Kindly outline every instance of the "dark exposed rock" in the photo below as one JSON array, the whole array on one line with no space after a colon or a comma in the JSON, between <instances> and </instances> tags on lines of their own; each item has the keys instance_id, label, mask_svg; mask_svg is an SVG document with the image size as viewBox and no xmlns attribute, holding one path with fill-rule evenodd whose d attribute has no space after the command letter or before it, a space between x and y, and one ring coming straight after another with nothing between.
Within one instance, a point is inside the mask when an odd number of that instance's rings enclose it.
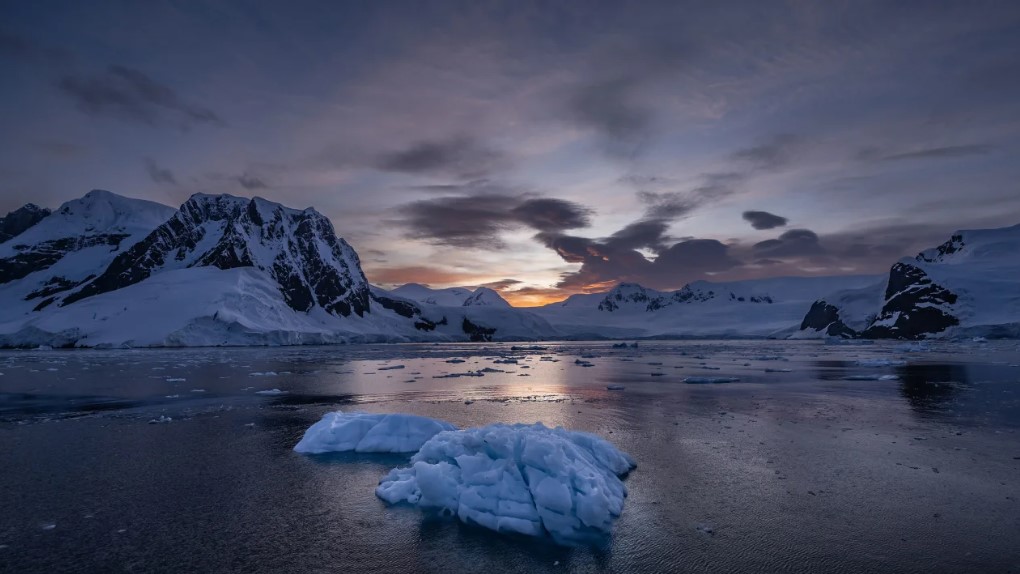
<instances>
[{"instance_id":1,"label":"dark exposed rock","mask_svg":"<svg viewBox=\"0 0 1020 574\"><path fill-rule=\"evenodd\" d=\"M926 262L930 263L941 262L947 256L962 250L965 245L962 234L954 234L948 241L940 245L933 250L929 250L918 254L915 259L920 262Z\"/></svg>"},{"instance_id":2,"label":"dark exposed rock","mask_svg":"<svg viewBox=\"0 0 1020 574\"><path fill-rule=\"evenodd\" d=\"M373 292L371 299L384 308L392 311L403 317L411 319L415 319L414 325L417 330L426 331L431 331L435 329L437 325L441 324L445 325L447 321L445 317L438 323L424 317L421 308L410 301L388 297Z\"/></svg>"},{"instance_id":3,"label":"dark exposed rock","mask_svg":"<svg viewBox=\"0 0 1020 574\"><path fill-rule=\"evenodd\" d=\"M929 334L939 333L948 328L959 324L959 320L945 309L958 301L957 294L933 282L924 270L914 265L900 262L892 267L885 295L885 304L874 322L861 335L867 338L888 338L917 339Z\"/></svg>"},{"instance_id":4,"label":"dark exposed rock","mask_svg":"<svg viewBox=\"0 0 1020 574\"><path fill-rule=\"evenodd\" d=\"M74 281L61 276L54 276L47 281L38 289L28 294L25 298L26 301L42 297L47 297L73 288L95 277L94 275L90 275L83 280L79 281Z\"/></svg>"},{"instance_id":5,"label":"dark exposed rock","mask_svg":"<svg viewBox=\"0 0 1020 574\"><path fill-rule=\"evenodd\" d=\"M801 324L800 329L805 330L809 329L817 331L824 331L827 335L835 337L852 338L857 337L857 332L850 328L841 320L838 308L822 300L814 302Z\"/></svg>"},{"instance_id":6,"label":"dark exposed rock","mask_svg":"<svg viewBox=\"0 0 1020 574\"><path fill-rule=\"evenodd\" d=\"M474 324L466 316L462 323L462 329L465 334L468 334L472 342L491 342L493 336L497 330L496 328L489 328Z\"/></svg>"},{"instance_id":7,"label":"dark exposed rock","mask_svg":"<svg viewBox=\"0 0 1020 574\"><path fill-rule=\"evenodd\" d=\"M119 248L121 242L128 236L124 234L103 234L81 237L70 237L46 241L33 245L13 245L18 254L11 257L0 259L0 285L23 278L34 272L46 269L54 265L69 253L92 247L106 245L111 246L111 251Z\"/></svg>"},{"instance_id":8,"label":"dark exposed rock","mask_svg":"<svg viewBox=\"0 0 1020 574\"><path fill-rule=\"evenodd\" d=\"M5 242L19 235L39 222L52 212L48 209L39 207L30 203L22 207L9 213L0 219L0 243Z\"/></svg>"}]
</instances>

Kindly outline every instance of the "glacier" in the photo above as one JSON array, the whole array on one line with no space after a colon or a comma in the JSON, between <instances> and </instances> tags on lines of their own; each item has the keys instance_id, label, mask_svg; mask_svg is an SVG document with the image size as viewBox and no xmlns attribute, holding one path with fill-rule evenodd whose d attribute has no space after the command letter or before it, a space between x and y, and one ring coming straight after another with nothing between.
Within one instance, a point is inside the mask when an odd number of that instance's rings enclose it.
<instances>
[{"instance_id":1,"label":"glacier","mask_svg":"<svg viewBox=\"0 0 1020 574\"><path fill-rule=\"evenodd\" d=\"M518 424L512 425L500 424L436 434L412 457L409 467L394 469L382 479L376 491L378 497L390 504L404 503L453 515L465 523L474 524L499 532L548 537L561 544L583 543L598 540L610 533L614 520L622 513L627 490L621 478L637 466L633 459L602 438L586 433L546 427L541 423L531 425Z\"/></svg>"}]
</instances>

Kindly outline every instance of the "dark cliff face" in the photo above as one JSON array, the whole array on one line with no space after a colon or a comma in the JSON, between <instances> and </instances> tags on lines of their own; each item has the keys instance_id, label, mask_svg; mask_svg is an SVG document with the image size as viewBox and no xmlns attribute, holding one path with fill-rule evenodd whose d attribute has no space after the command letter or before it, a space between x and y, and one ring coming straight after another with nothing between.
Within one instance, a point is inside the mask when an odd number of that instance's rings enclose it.
<instances>
[{"instance_id":1,"label":"dark cliff face","mask_svg":"<svg viewBox=\"0 0 1020 574\"><path fill-rule=\"evenodd\" d=\"M41 208L31 203L9 213L4 217L0 218L0 243L5 242L19 235L33 226L46 217L51 213L49 209Z\"/></svg>"},{"instance_id":2,"label":"dark cliff face","mask_svg":"<svg viewBox=\"0 0 1020 574\"><path fill-rule=\"evenodd\" d=\"M938 333L959 324L959 320L944 309L958 302L958 295L944 287L933 282L923 269L907 263L897 263L892 267L882 310L873 323L861 335L867 338L888 338L917 339L929 334Z\"/></svg>"},{"instance_id":3,"label":"dark cliff face","mask_svg":"<svg viewBox=\"0 0 1020 574\"><path fill-rule=\"evenodd\" d=\"M921 253L916 256L917 261L930 263L943 261L946 257L962 250L965 246L964 237L960 234L954 234L950 240L937 247L933 250Z\"/></svg>"},{"instance_id":4,"label":"dark cliff face","mask_svg":"<svg viewBox=\"0 0 1020 574\"><path fill-rule=\"evenodd\" d=\"M65 299L64 304L135 284L164 269L209 266L221 269L256 267L269 274L279 283L281 293L291 309L306 312L317 306L334 315L342 316L361 315L369 310L370 292L356 253L346 242L337 237L331 223L314 210L296 211L258 199L250 200L228 196L195 195L183 205L177 214L138 243L117 257L101 275Z\"/></svg>"},{"instance_id":5,"label":"dark cliff face","mask_svg":"<svg viewBox=\"0 0 1020 574\"><path fill-rule=\"evenodd\" d=\"M828 336L848 338L853 338L857 336L857 332L847 326L840 318L839 309L835 306L828 303L823 300L814 302L801 324L800 329L805 330L809 329L817 331L824 331Z\"/></svg>"}]
</instances>

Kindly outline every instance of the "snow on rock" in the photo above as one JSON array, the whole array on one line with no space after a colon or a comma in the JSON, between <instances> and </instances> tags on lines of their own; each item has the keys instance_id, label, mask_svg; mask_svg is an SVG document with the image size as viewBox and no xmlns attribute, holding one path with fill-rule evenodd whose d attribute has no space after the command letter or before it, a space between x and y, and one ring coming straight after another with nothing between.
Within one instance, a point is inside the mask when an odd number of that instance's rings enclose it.
<instances>
[{"instance_id":1,"label":"snow on rock","mask_svg":"<svg viewBox=\"0 0 1020 574\"><path fill-rule=\"evenodd\" d=\"M440 433L431 438L411 460L411 467L394 469L380 482L375 494L390 504L405 503L455 514L462 522L475 524L500 532L539 536L550 535L555 541L566 544L591 540L610 533L613 521L622 512L627 490L620 478L636 466L633 459L596 435L557 428L551 430L538 422L533 425L497 425Z\"/></svg>"},{"instance_id":2,"label":"snow on rock","mask_svg":"<svg viewBox=\"0 0 1020 574\"><path fill-rule=\"evenodd\" d=\"M315 454L352 451L362 453L405 453L418 451L425 442L442 431L455 431L456 427L445 421L407 414L346 413L337 411L325 415L308 429L301 440L293 449L298 453Z\"/></svg>"}]
</instances>

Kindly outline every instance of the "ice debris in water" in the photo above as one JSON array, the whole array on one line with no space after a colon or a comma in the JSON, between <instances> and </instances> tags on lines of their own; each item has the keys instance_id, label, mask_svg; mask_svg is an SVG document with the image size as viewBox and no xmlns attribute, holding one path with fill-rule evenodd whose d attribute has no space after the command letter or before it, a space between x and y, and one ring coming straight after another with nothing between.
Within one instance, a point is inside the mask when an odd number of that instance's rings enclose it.
<instances>
[{"instance_id":1,"label":"ice debris in water","mask_svg":"<svg viewBox=\"0 0 1020 574\"><path fill-rule=\"evenodd\" d=\"M346 413L338 411L325 414L320 421L312 425L294 448L298 453L315 454L349 451L365 453L402 453L418 451L424 443L441 431L457 430L455 426L445 421L407 414Z\"/></svg>"},{"instance_id":2,"label":"ice debris in water","mask_svg":"<svg viewBox=\"0 0 1020 574\"><path fill-rule=\"evenodd\" d=\"M550 537L561 544L599 540L611 531L613 520L621 514L627 491L620 478L636 466L633 459L596 435L557 428L550 429L538 422L533 425L497 425L440 433L431 438L411 460L411 467L393 469L380 483L376 491L377 496L390 504L407 503L426 509L435 509L455 515L463 522L476 524L498 532Z\"/></svg>"},{"instance_id":3,"label":"ice debris in water","mask_svg":"<svg viewBox=\"0 0 1020 574\"><path fill-rule=\"evenodd\" d=\"M879 358L877 359L862 359L855 362L859 366L876 367L887 366L902 366L906 364L906 361L893 359L883 359Z\"/></svg>"},{"instance_id":4,"label":"ice debris in water","mask_svg":"<svg viewBox=\"0 0 1020 574\"><path fill-rule=\"evenodd\" d=\"M711 377L693 376L684 378L684 382L688 384L717 384L730 383L739 381L739 377Z\"/></svg>"},{"instance_id":5,"label":"ice debris in water","mask_svg":"<svg viewBox=\"0 0 1020 574\"><path fill-rule=\"evenodd\" d=\"M276 388L271 389L256 391L255 394L267 396L276 396L288 394L288 391L283 390Z\"/></svg>"},{"instance_id":6,"label":"ice debris in water","mask_svg":"<svg viewBox=\"0 0 1020 574\"><path fill-rule=\"evenodd\" d=\"M851 375L844 377L844 380L851 381L890 381L899 379L899 375L889 374L885 375L875 374L860 374L858 375Z\"/></svg>"}]
</instances>

